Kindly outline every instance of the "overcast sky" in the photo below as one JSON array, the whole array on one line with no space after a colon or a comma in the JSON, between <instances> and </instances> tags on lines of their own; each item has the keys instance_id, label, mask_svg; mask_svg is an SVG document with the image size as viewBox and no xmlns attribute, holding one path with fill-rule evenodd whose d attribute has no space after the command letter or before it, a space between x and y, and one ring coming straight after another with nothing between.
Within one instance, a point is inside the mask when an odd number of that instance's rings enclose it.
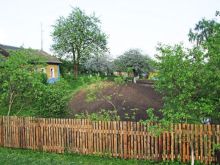
<instances>
[{"instance_id":1,"label":"overcast sky","mask_svg":"<svg viewBox=\"0 0 220 165\"><path fill-rule=\"evenodd\" d=\"M40 25L42 21L43 27L43 38L44 42L43 46L45 51L52 53L51 49L52 41L51 34L53 30L52 26L59 16L67 16L73 7L78 7L85 11L88 14L95 12L96 16L101 20L102 24L101 26L103 31L109 36L108 41L108 47L110 48L110 52L114 58L130 48L139 48L143 50L143 52L152 56L156 53L155 48L158 42L169 44L172 44L182 42L187 46L189 46L187 36L189 29L194 27L195 23L204 17L209 19L214 18L215 11L220 9L220 0L0 0L0 43L8 45L30 47L36 49L40 49L41 34Z\"/></svg>"}]
</instances>

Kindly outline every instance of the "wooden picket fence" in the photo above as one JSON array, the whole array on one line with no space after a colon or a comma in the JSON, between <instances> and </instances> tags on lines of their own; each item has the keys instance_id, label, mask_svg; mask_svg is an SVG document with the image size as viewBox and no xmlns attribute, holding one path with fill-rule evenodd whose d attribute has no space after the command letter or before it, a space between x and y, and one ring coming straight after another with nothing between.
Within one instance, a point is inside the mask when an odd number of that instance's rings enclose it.
<instances>
[{"instance_id":1,"label":"wooden picket fence","mask_svg":"<svg viewBox=\"0 0 220 165\"><path fill-rule=\"evenodd\" d=\"M68 152L87 154L105 155L114 157L154 160L180 160L184 162L190 161L190 142L192 142L195 153L196 160L209 164L215 160L213 153L213 143L220 143L220 125L206 125L184 124L177 124L170 126L172 127L171 131L165 131L158 136L156 136L146 130L150 127L137 122L123 121L110 121L106 122L102 121L94 122L88 120L70 119L43 118L21 117L13 117L0 116L0 146L4 147L21 148L61 153Z\"/></svg>"}]
</instances>

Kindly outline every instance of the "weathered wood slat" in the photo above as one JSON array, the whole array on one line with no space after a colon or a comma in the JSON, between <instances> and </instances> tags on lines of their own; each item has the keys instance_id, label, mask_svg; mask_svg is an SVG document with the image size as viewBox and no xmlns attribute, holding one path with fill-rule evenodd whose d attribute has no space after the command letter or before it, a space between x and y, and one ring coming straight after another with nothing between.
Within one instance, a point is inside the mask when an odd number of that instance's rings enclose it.
<instances>
[{"instance_id":1,"label":"weathered wood slat","mask_svg":"<svg viewBox=\"0 0 220 165\"><path fill-rule=\"evenodd\" d=\"M158 137L148 131L152 124L151 122L146 125L137 122L111 121L106 122L104 121L93 122L88 120L70 119L35 118L31 117L15 117L0 116L0 146L19 148L27 148L35 150L41 150L51 152L63 153L65 151L72 152L76 152L84 154L90 154L109 155L114 157L143 159L166 160L171 160L180 159L184 162L190 161L191 157L191 149L193 145L195 155L195 159L210 165L215 159L213 155L213 144L220 143L220 125L209 125L187 124L175 124L171 125L171 130L162 132Z\"/></svg>"}]
</instances>

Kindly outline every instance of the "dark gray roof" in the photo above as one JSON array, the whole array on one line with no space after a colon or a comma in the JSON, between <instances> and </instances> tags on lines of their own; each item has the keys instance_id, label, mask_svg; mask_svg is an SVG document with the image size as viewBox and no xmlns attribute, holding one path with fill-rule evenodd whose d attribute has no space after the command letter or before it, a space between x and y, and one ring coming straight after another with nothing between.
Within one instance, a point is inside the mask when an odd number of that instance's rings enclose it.
<instances>
[{"instance_id":1,"label":"dark gray roof","mask_svg":"<svg viewBox=\"0 0 220 165\"><path fill-rule=\"evenodd\" d=\"M18 50L22 48L23 47L17 47L6 45L4 45L0 44L0 48L7 50Z\"/></svg>"},{"instance_id":2,"label":"dark gray roof","mask_svg":"<svg viewBox=\"0 0 220 165\"><path fill-rule=\"evenodd\" d=\"M7 51L0 47L0 55L4 55L2 56L8 57L9 55L9 53Z\"/></svg>"},{"instance_id":3,"label":"dark gray roof","mask_svg":"<svg viewBox=\"0 0 220 165\"><path fill-rule=\"evenodd\" d=\"M46 52L42 50L30 49L33 53L39 56L41 56L45 58L47 63L53 63L58 64L62 63L57 57L53 56ZM6 51L15 50L20 50L25 48L12 46L4 45L0 44L0 53L6 56L10 55L11 54ZM9 54L6 54L7 53Z\"/></svg>"}]
</instances>

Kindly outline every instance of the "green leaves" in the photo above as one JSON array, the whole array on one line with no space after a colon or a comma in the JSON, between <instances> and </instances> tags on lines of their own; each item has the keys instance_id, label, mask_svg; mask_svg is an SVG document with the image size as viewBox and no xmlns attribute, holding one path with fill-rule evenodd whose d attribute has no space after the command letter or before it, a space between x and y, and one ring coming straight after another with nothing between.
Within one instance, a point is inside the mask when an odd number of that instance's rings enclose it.
<instances>
[{"instance_id":1,"label":"green leaves","mask_svg":"<svg viewBox=\"0 0 220 165\"><path fill-rule=\"evenodd\" d=\"M151 62L152 60L147 56L142 54L140 50L138 49L131 49L127 51L122 55L120 56L114 61L115 66L115 70L117 71L124 72L137 72L139 74L144 72L148 72L151 68L152 70Z\"/></svg>"},{"instance_id":2,"label":"green leaves","mask_svg":"<svg viewBox=\"0 0 220 165\"><path fill-rule=\"evenodd\" d=\"M176 45L172 47L165 45L160 45L158 48L158 64L159 74L158 79L156 82L156 89L164 95L163 99L165 103L162 112L166 120L173 122L199 123L203 122L207 119L211 119L213 123L219 119L219 100L215 99L219 97L214 91L219 91L219 87L215 84L220 84L220 79L216 77L216 72L219 64L211 62L211 54L204 52L206 52L203 47L195 47L191 49L184 49L182 45ZM215 58L219 60L220 56Z\"/></svg>"},{"instance_id":3,"label":"green leaves","mask_svg":"<svg viewBox=\"0 0 220 165\"><path fill-rule=\"evenodd\" d=\"M8 106L8 114L10 114L12 110L17 109L21 109L25 106L29 104L33 100L35 95L33 95L35 90L34 91L36 84L37 84L41 82L40 75L40 73L36 73L34 67L34 66L31 62L35 57L27 53L30 51L25 50L21 50L19 51L12 51L10 57L2 63L0 70L0 81L1 91L0 95L1 95L0 103L4 105Z\"/></svg>"},{"instance_id":4,"label":"green leaves","mask_svg":"<svg viewBox=\"0 0 220 165\"><path fill-rule=\"evenodd\" d=\"M67 18L61 17L59 18L54 26L54 30L52 34L54 43L52 47L56 52L56 53L62 57L67 58L71 58L74 63L74 65L79 65L79 62L80 64L82 58L87 57L87 58L94 54L96 54L101 51L107 51L107 46L106 48L107 42L107 36L101 31L100 26L100 22L98 18L93 15L89 16L85 14L86 13L78 8L74 8ZM78 72L78 70L74 71Z\"/></svg>"},{"instance_id":5,"label":"green leaves","mask_svg":"<svg viewBox=\"0 0 220 165\"><path fill-rule=\"evenodd\" d=\"M41 60L32 54L29 54L33 51L21 50L21 51L10 52L10 57L6 60L0 63L1 64L0 71L0 105L3 107L8 107L8 115L29 115L45 117L60 117L65 116L66 105L70 92L70 88L68 84L64 80L60 80L58 83L50 85L45 82L45 79L47 79L43 73L37 71L43 64ZM2 111L1 114L6 115L2 113Z\"/></svg>"}]
</instances>

